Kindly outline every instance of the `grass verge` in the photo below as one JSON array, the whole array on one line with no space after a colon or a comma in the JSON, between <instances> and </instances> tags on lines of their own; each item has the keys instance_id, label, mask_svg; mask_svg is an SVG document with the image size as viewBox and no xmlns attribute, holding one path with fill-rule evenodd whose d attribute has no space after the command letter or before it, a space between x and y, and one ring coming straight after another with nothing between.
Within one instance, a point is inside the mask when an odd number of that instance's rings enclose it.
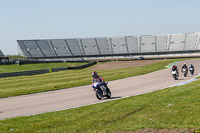
<instances>
[{"instance_id":1,"label":"grass verge","mask_svg":"<svg viewBox=\"0 0 200 133\"><path fill-rule=\"evenodd\" d=\"M8 55L7 57L11 60L21 59L25 59L26 57L18 55Z\"/></svg>"},{"instance_id":2,"label":"grass verge","mask_svg":"<svg viewBox=\"0 0 200 133\"><path fill-rule=\"evenodd\" d=\"M15 132L21 132L19 133L28 132L30 133L33 132L52 133L57 132L67 133L80 132L86 133L101 132L118 132L133 131L141 129L151 128L160 129L171 129L200 128L200 85L200 80L195 81L195 82L182 86L170 88L150 93L118 100L77 108L61 111L49 113L42 114L33 116L25 117L14 118L5 120L0 120L0 132L6 132L4 133Z\"/></svg>"},{"instance_id":3,"label":"grass verge","mask_svg":"<svg viewBox=\"0 0 200 133\"><path fill-rule=\"evenodd\" d=\"M91 84L91 76L92 70L88 70L88 68L80 70L70 70L58 72L44 74L31 76L16 77L10 78L6 78L0 79L0 98L15 96L34 93L49 91L61 89L74 87ZM99 70L98 73L103 76L106 81L108 81L134 76L140 75L148 73L162 69L164 69L164 67L172 62L177 61L178 60L171 59L173 60L165 60L161 62L145 66L132 68L127 68L108 70Z\"/></svg>"}]
</instances>

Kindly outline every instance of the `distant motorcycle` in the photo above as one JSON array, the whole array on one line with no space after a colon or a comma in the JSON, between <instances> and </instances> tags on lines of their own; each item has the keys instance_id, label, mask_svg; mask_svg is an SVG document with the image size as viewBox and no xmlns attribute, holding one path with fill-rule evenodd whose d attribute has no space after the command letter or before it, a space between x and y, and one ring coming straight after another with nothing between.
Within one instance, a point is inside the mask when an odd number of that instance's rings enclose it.
<instances>
[{"instance_id":1,"label":"distant motorcycle","mask_svg":"<svg viewBox=\"0 0 200 133\"><path fill-rule=\"evenodd\" d=\"M194 72L194 67L190 67L189 69L191 74L192 76Z\"/></svg>"},{"instance_id":2,"label":"distant motorcycle","mask_svg":"<svg viewBox=\"0 0 200 133\"><path fill-rule=\"evenodd\" d=\"M104 96L105 97L110 98L111 96L111 92L109 88L107 86L108 82L97 82L93 84L92 88L94 89L97 99L101 100Z\"/></svg>"},{"instance_id":3,"label":"distant motorcycle","mask_svg":"<svg viewBox=\"0 0 200 133\"><path fill-rule=\"evenodd\" d=\"M178 75L179 77L177 70L172 70L171 72L174 79L174 80L178 80Z\"/></svg>"},{"instance_id":4,"label":"distant motorcycle","mask_svg":"<svg viewBox=\"0 0 200 133\"><path fill-rule=\"evenodd\" d=\"M187 76L188 72L186 68L183 68L182 72L183 72L185 78Z\"/></svg>"}]
</instances>

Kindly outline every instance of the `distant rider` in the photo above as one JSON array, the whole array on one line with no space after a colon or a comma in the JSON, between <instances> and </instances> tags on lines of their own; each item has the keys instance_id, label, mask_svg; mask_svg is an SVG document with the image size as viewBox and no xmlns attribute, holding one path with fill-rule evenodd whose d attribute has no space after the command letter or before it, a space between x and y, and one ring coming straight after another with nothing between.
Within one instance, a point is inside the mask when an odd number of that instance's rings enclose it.
<instances>
[{"instance_id":1,"label":"distant rider","mask_svg":"<svg viewBox=\"0 0 200 133\"><path fill-rule=\"evenodd\" d=\"M172 71L177 71L178 76L179 74L178 69L176 65L173 65L172 67Z\"/></svg>"},{"instance_id":2,"label":"distant rider","mask_svg":"<svg viewBox=\"0 0 200 133\"><path fill-rule=\"evenodd\" d=\"M194 67L191 63L190 68L193 68L194 70Z\"/></svg>"},{"instance_id":3,"label":"distant rider","mask_svg":"<svg viewBox=\"0 0 200 133\"><path fill-rule=\"evenodd\" d=\"M186 68L186 72L188 72L188 68L185 62L182 67L182 73L184 68L185 70Z\"/></svg>"},{"instance_id":4,"label":"distant rider","mask_svg":"<svg viewBox=\"0 0 200 133\"><path fill-rule=\"evenodd\" d=\"M177 70L177 66L175 65L173 65L172 70L173 71Z\"/></svg>"},{"instance_id":5,"label":"distant rider","mask_svg":"<svg viewBox=\"0 0 200 133\"><path fill-rule=\"evenodd\" d=\"M189 68L192 68L194 73L194 66L191 64Z\"/></svg>"}]
</instances>

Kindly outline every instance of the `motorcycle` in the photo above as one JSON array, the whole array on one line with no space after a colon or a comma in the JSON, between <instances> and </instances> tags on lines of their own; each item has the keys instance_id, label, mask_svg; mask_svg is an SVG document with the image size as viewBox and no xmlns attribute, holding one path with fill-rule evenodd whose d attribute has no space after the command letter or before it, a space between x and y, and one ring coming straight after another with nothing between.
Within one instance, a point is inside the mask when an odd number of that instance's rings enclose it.
<instances>
[{"instance_id":1,"label":"motorcycle","mask_svg":"<svg viewBox=\"0 0 200 133\"><path fill-rule=\"evenodd\" d=\"M190 67L189 69L191 74L192 76L194 72L194 67Z\"/></svg>"},{"instance_id":2,"label":"motorcycle","mask_svg":"<svg viewBox=\"0 0 200 133\"><path fill-rule=\"evenodd\" d=\"M179 77L177 70L172 70L171 72L174 79L174 80L178 80L178 75Z\"/></svg>"},{"instance_id":3,"label":"motorcycle","mask_svg":"<svg viewBox=\"0 0 200 133\"><path fill-rule=\"evenodd\" d=\"M183 68L182 72L184 73L184 77L186 77L188 73L187 69L185 68Z\"/></svg>"},{"instance_id":4,"label":"motorcycle","mask_svg":"<svg viewBox=\"0 0 200 133\"><path fill-rule=\"evenodd\" d=\"M107 86L108 82L97 82L93 84L92 88L94 89L97 99L100 100L104 97L110 98L111 96L111 92L109 88Z\"/></svg>"}]
</instances>

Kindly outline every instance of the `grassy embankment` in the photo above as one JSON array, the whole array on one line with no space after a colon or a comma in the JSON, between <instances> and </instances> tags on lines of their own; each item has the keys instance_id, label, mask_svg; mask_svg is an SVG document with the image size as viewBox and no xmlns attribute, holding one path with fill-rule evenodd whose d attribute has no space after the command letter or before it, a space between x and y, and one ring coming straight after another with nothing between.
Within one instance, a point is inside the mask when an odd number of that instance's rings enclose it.
<instances>
[{"instance_id":1,"label":"grassy embankment","mask_svg":"<svg viewBox=\"0 0 200 133\"><path fill-rule=\"evenodd\" d=\"M9 119L0 121L0 132L21 132L19 133L28 132L41 132L46 133L63 132L67 133L80 132L109 132L128 131L132 131L140 129L151 128L182 128L180 129L189 128L200 128L200 84L200 80L195 81L195 82L182 86L170 88L150 93L118 100L83 107L71 109L63 111L42 114L33 116L16 118ZM123 73L130 74L129 76L137 71L137 74L143 74L147 72L154 71L153 67L156 69L160 69L171 61L163 61L165 62L149 65L152 67L145 67L135 68L132 72L129 68L114 75L114 77L110 76L111 74L104 76L109 79L115 79L120 77L124 77ZM86 69L83 73L87 74ZM106 74L102 70L101 73Z\"/></svg>"},{"instance_id":2,"label":"grassy embankment","mask_svg":"<svg viewBox=\"0 0 200 133\"><path fill-rule=\"evenodd\" d=\"M60 67L70 67L77 66L85 64L88 64L86 63L40 63L36 64L29 64L19 65L15 64L11 65L0 65L0 73L16 72L22 71L37 70L44 69L48 69Z\"/></svg>"},{"instance_id":3,"label":"grassy embankment","mask_svg":"<svg viewBox=\"0 0 200 133\"><path fill-rule=\"evenodd\" d=\"M7 57L11 60L22 59L26 59L26 57L18 55L8 55Z\"/></svg>"}]
</instances>

